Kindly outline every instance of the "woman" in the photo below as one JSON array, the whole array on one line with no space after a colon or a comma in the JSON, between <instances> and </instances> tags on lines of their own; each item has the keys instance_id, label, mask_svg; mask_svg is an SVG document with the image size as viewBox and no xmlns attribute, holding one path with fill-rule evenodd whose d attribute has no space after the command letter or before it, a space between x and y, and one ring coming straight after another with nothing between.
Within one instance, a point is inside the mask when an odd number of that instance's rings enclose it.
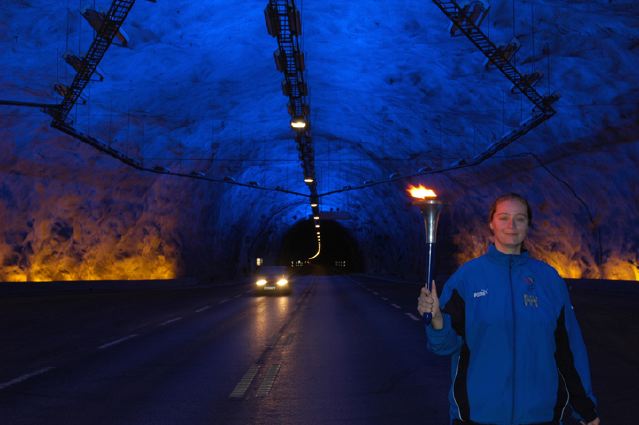
<instances>
[{"instance_id":1,"label":"woman","mask_svg":"<svg viewBox=\"0 0 639 425\"><path fill-rule=\"evenodd\" d=\"M600 425L591 388L588 360L580 330L573 311L565 283L551 266L530 257L522 249L532 217L528 202L518 194L508 194L498 198L492 205L488 222L495 240L486 254L463 265L447 282L439 299L434 283L432 292L424 287L418 299L419 314L432 313L432 322L426 329L429 350L440 355L452 355L452 384L449 396L452 424L470 424L519 425L528 424L559 425L563 419L566 406L570 403L584 425Z\"/></svg>"}]
</instances>

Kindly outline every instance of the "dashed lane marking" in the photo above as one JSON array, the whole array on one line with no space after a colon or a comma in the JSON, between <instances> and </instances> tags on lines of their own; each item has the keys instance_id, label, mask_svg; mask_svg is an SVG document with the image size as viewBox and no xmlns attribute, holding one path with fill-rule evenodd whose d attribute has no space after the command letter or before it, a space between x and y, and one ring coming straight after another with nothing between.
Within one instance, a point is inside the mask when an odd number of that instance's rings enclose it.
<instances>
[{"instance_id":1,"label":"dashed lane marking","mask_svg":"<svg viewBox=\"0 0 639 425\"><path fill-rule=\"evenodd\" d=\"M54 367L47 367L40 369L30 373L25 374L9 381L0 384L0 391L11 386L27 380L31 378L45 373L56 368Z\"/></svg>"},{"instance_id":2,"label":"dashed lane marking","mask_svg":"<svg viewBox=\"0 0 639 425\"><path fill-rule=\"evenodd\" d=\"M227 298L226 298L221 300L217 303L220 304L222 304L230 300Z\"/></svg>"},{"instance_id":3,"label":"dashed lane marking","mask_svg":"<svg viewBox=\"0 0 639 425\"><path fill-rule=\"evenodd\" d=\"M211 307L209 305L205 305L207 306L204 306L194 311L197 313L200 313L204 311L205 311Z\"/></svg>"},{"instance_id":4,"label":"dashed lane marking","mask_svg":"<svg viewBox=\"0 0 639 425\"><path fill-rule=\"evenodd\" d=\"M397 309L401 309L401 306L398 305L394 303L391 303L391 306Z\"/></svg>"},{"instance_id":5,"label":"dashed lane marking","mask_svg":"<svg viewBox=\"0 0 639 425\"><path fill-rule=\"evenodd\" d=\"M413 314L411 313L404 313L413 320L415 321L419 321L420 319Z\"/></svg>"},{"instance_id":6,"label":"dashed lane marking","mask_svg":"<svg viewBox=\"0 0 639 425\"><path fill-rule=\"evenodd\" d=\"M132 334L107 343L106 343L98 347L98 350L100 350L119 344L123 342L134 338L138 336L138 334Z\"/></svg>"},{"instance_id":7,"label":"dashed lane marking","mask_svg":"<svg viewBox=\"0 0 639 425\"><path fill-rule=\"evenodd\" d=\"M182 320L182 317L175 317L159 324L159 326L165 326L178 321Z\"/></svg>"},{"instance_id":8,"label":"dashed lane marking","mask_svg":"<svg viewBox=\"0 0 639 425\"><path fill-rule=\"evenodd\" d=\"M266 372L263 380L261 384L256 393L256 397L263 397L267 396L270 392L274 384L274 382L279 372L280 368L280 364L272 364Z\"/></svg>"},{"instance_id":9,"label":"dashed lane marking","mask_svg":"<svg viewBox=\"0 0 639 425\"><path fill-rule=\"evenodd\" d=\"M230 392L229 398L235 398L239 399L244 397L245 394L259 370L260 366L256 364L252 364L237 384L231 393Z\"/></svg>"}]
</instances>

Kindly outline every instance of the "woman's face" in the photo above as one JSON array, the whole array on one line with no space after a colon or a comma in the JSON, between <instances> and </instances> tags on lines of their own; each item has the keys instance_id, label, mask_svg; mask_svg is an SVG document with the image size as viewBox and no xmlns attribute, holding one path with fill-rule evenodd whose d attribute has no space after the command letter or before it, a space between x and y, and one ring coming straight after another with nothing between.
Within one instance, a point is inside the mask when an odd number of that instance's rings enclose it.
<instances>
[{"instance_id":1,"label":"woman's face","mask_svg":"<svg viewBox=\"0 0 639 425\"><path fill-rule=\"evenodd\" d=\"M526 205L516 199L505 199L498 203L490 223L490 228L494 235L495 246L500 252L508 254L520 254L522 243L526 237L528 229L528 218Z\"/></svg>"}]
</instances>

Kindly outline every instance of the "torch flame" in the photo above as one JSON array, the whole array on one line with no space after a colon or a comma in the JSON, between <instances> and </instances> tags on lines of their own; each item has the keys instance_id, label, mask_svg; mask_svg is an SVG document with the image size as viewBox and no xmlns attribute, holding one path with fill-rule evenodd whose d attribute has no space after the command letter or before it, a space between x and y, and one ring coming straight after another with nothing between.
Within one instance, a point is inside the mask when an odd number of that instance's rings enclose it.
<instances>
[{"instance_id":1,"label":"torch flame","mask_svg":"<svg viewBox=\"0 0 639 425\"><path fill-rule=\"evenodd\" d=\"M410 185L407 190L413 198L423 199L430 198L436 198L437 194L431 189L427 188L420 184L419 186Z\"/></svg>"}]
</instances>

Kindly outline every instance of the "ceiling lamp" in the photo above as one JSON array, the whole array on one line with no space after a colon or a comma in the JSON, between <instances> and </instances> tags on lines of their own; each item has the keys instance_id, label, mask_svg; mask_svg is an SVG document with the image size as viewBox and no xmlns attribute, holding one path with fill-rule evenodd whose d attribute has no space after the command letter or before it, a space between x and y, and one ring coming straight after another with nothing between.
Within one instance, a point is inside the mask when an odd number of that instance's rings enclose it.
<instances>
[{"instance_id":1,"label":"ceiling lamp","mask_svg":"<svg viewBox=\"0 0 639 425\"><path fill-rule=\"evenodd\" d=\"M306 120L304 116L296 116L291 120L290 124L293 129L298 130L302 130L306 128L307 124Z\"/></svg>"}]
</instances>

